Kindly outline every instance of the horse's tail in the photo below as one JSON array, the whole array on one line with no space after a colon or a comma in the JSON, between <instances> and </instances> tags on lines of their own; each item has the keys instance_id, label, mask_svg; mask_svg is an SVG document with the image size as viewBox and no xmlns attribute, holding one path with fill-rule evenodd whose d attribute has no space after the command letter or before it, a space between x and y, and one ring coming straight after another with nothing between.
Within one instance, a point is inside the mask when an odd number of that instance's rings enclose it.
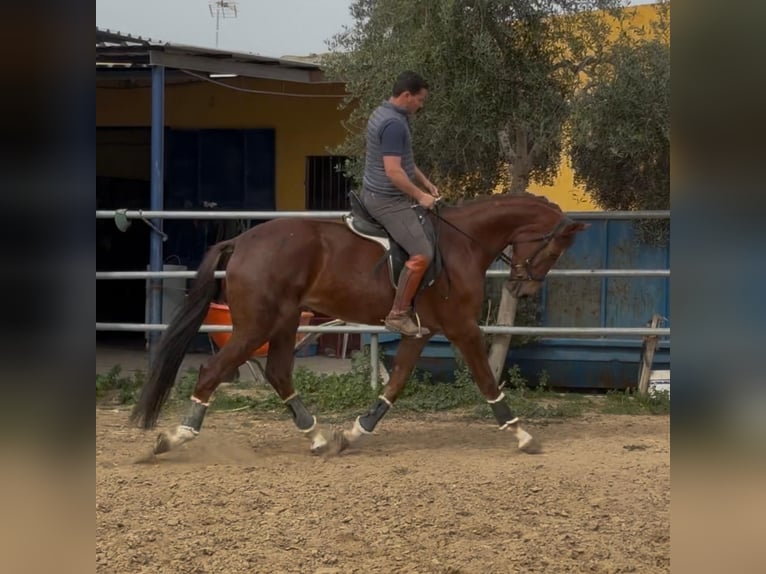
<instances>
[{"instance_id":1,"label":"horse's tail","mask_svg":"<svg viewBox=\"0 0 766 574\"><path fill-rule=\"evenodd\" d=\"M161 409L167 398L175 382L176 376L188 347L198 331L208 311L210 303L216 295L217 289L215 273L222 255L233 250L235 240L228 240L216 244L209 249L199 267L192 286L181 308L173 318L161 339L151 367L147 382L142 387L140 396L131 414L131 421L136 422L145 429L150 429L155 426Z\"/></svg>"}]
</instances>

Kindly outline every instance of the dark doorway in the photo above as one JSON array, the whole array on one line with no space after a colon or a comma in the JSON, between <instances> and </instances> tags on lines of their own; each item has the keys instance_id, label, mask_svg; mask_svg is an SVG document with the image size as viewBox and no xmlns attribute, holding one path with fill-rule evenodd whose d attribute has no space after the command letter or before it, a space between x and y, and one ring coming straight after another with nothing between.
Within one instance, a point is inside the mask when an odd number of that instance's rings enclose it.
<instances>
[{"instance_id":1,"label":"dark doorway","mask_svg":"<svg viewBox=\"0 0 766 574\"><path fill-rule=\"evenodd\" d=\"M257 210L270 211L275 209L275 134L273 129L234 130L183 130L167 129L165 136L165 161L164 206L166 210ZM97 209L150 209L150 128L97 128ZM164 263L185 265L192 271L196 268L209 245L259 222L247 220L237 221L209 220L164 220L163 229L169 238L163 245ZM149 262L150 227L135 219L125 233L119 231L112 220L96 220L97 271L145 271ZM99 322L144 323L146 302L145 280L97 280L96 317ZM143 344L144 333L97 332L97 341L132 341Z\"/></svg>"}]
</instances>

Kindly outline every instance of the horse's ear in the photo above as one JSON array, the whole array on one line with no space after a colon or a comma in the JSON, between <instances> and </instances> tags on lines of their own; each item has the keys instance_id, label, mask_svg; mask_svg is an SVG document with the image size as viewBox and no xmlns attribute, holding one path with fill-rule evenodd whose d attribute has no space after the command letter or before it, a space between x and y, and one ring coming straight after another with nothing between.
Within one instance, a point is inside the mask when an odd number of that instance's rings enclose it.
<instances>
[{"instance_id":1,"label":"horse's ear","mask_svg":"<svg viewBox=\"0 0 766 574\"><path fill-rule=\"evenodd\" d=\"M566 236L570 236L576 233L584 230L591 226L589 223L577 222L572 221L566 225L561 234Z\"/></svg>"}]
</instances>

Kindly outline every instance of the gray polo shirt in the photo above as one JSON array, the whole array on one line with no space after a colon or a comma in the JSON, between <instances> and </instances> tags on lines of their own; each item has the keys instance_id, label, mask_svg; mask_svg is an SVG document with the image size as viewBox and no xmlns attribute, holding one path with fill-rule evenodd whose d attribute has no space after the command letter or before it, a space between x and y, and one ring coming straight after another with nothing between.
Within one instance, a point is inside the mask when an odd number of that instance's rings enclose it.
<instances>
[{"instance_id":1,"label":"gray polo shirt","mask_svg":"<svg viewBox=\"0 0 766 574\"><path fill-rule=\"evenodd\" d=\"M385 172L383 157L387 155L401 156L401 165L411 181L415 183L415 166L408 115L405 109L384 101L371 115L367 125L365 170L363 179L364 189L387 195L398 195L403 193L391 182Z\"/></svg>"}]
</instances>

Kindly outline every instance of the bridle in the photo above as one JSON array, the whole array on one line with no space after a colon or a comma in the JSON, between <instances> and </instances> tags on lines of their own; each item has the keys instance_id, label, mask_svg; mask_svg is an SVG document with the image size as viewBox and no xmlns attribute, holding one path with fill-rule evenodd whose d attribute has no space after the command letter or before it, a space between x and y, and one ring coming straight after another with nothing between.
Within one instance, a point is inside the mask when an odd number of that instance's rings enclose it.
<instances>
[{"instance_id":1,"label":"bridle","mask_svg":"<svg viewBox=\"0 0 766 574\"><path fill-rule=\"evenodd\" d=\"M501 259L509 265L512 271L511 278L516 281L533 281L542 282L545 277L537 277L532 274L532 269L536 260L541 253L543 253L550 243L566 225L573 222L565 215L553 230L539 237L526 240L521 240L509 243L513 247L519 243L526 243L541 242L541 245L528 257L523 262L514 264L510 258L501 252ZM562 253L551 252L549 256L558 258ZM521 269L525 274L515 273Z\"/></svg>"},{"instance_id":2,"label":"bridle","mask_svg":"<svg viewBox=\"0 0 766 574\"><path fill-rule=\"evenodd\" d=\"M570 218L564 216L558 223L554 229L543 235L535 238L513 241L509 245L513 248L516 244L525 243L532 243L539 242L542 244L534 252L521 263L513 263L512 259L502 252L497 257L507 264L511 269L511 279L514 281L535 281L540 282L544 280L544 277L537 277L532 274L532 269L536 260L539 256L564 227L573 222ZM444 218L439 214L437 209L429 210L437 219L448 225L478 245L483 247L477 240ZM559 257L562 253L551 253L551 256Z\"/></svg>"}]
</instances>

